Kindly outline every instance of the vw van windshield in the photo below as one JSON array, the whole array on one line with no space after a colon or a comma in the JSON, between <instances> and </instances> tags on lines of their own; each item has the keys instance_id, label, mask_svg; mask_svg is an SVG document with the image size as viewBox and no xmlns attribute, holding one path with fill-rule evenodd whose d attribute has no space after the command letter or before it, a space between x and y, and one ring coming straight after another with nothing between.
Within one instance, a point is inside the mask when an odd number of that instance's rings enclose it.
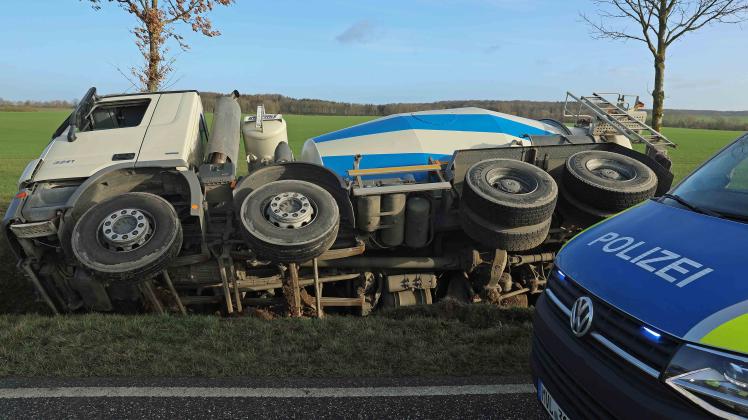
<instances>
[{"instance_id":1,"label":"vw van windshield","mask_svg":"<svg viewBox=\"0 0 748 420\"><path fill-rule=\"evenodd\" d=\"M687 178L672 191L672 195L696 209L701 209L712 214L716 214L722 217L748 222L748 134L744 136L725 148Z\"/></svg>"}]
</instances>

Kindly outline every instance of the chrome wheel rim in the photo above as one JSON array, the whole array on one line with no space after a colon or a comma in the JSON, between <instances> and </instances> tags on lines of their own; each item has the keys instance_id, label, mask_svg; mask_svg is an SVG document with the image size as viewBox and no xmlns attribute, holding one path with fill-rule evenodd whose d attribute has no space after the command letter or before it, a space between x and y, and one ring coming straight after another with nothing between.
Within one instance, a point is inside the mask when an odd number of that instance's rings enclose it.
<instances>
[{"instance_id":1,"label":"chrome wheel rim","mask_svg":"<svg viewBox=\"0 0 748 420\"><path fill-rule=\"evenodd\" d=\"M99 237L101 244L106 248L118 252L128 252L140 247L147 243L153 235L154 225L152 217L146 212L139 209L127 208L114 211L102 220L99 227Z\"/></svg>"},{"instance_id":2,"label":"chrome wheel rim","mask_svg":"<svg viewBox=\"0 0 748 420\"><path fill-rule=\"evenodd\" d=\"M290 229L297 229L307 225L313 221L316 214L315 208L312 201L303 194L296 192L283 192L272 197L266 205L264 213L268 221L278 227Z\"/></svg>"}]
</instances>

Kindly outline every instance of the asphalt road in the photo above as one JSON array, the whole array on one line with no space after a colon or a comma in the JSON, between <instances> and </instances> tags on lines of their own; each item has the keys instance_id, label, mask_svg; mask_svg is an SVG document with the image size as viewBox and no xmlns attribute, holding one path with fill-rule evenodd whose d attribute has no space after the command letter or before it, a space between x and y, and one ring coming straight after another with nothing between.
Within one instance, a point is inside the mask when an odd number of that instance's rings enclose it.
<instances>
[{"instance_id":1,"label":"asphalt road","mask_svg":"<svg viewBox=\"0 0 748 420\"><path fill-rule=\"evenodd\" d=\"M0 418L16 419L29 418L57 419L100 418L387 418L458 418L545 419L528 378L470 377L466 378L330 379L211 379L195 378L173 379L0 379Z\"/></svg>"}]
</instances>

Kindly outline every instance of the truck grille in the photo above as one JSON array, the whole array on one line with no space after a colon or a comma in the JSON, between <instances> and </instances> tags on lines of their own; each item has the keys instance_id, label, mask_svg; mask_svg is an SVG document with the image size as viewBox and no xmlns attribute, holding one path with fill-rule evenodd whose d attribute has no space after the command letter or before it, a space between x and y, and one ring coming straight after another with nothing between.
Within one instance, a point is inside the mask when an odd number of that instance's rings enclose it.
<instances>
[{"instance_id":1,"label":"truck grille","mask_svg":"<svg viewBox=\"0 0 748 420\"><path fill-rule=\"evenodd\" d=\"M549 283L549 287L559 302L567 308L571 308L575 301L582 296L586 296L592 299L595 310L592 327L592 331L596 332L629 355L645 365L658 372L662 372L680 344L678 340L671 336L661 333L659 338L655 340L646 337L643 332L645 325L636 319L588 293L568 276L561 281L554 272L554 277ZM620 355L611 353L610 348L602 345L599 340L587 340L590 344L611 355L617 360L621 359ZM555 308L557 313L568 320L568 316L559 308Z\"/></svg>"},{"instance_id":2,"label":"truck grille","mask_svg":"<svg viewBox=\"0 0 748 420\"><path fill-rule=\"evenodd\" d=\"M21 224L14 224L10 225L10 229L17 238L25 238L44 237L57 234L57 228L53 220L49 221L45 221Z\"/></svg>"}]
</instances>

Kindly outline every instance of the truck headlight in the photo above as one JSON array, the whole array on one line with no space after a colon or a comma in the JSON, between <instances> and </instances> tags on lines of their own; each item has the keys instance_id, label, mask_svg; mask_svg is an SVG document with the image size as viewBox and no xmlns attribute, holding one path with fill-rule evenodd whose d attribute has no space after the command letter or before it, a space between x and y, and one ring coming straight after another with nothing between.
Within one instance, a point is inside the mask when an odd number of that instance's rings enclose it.
<instances>
[{"instance_id":1,"label":"truck headlight","mask_svg":"<svg viewBox=\"0 0 748 420\"><path fill-rule=\"evenodd\" d=\"M716 416L732 419L743 417L748 417L748 358L720 351L688 344L680 348L670 363L664 375L667 384L692 401Z\"/></svg>"}]
</instances>

